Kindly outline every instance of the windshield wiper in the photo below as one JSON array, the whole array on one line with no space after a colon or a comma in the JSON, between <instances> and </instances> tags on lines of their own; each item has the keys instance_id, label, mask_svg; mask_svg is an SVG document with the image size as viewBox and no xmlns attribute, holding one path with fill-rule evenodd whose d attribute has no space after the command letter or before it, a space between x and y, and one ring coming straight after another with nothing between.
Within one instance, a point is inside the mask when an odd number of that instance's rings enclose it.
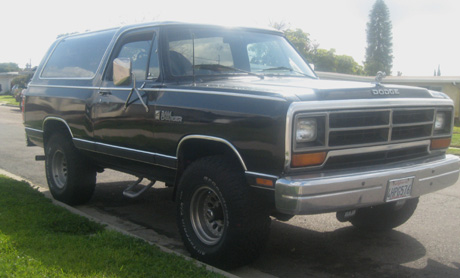
<instances>
[{"instance_id":1,"label":"windshield wiper","mask_svg":"<svg viewBox=\"0 0 460 278\"><path fill-rule=\"evenodd\" d=\"M212 71L221 73L222 72L227 72L231 71L245 73L249 75L256 76L260 78L260 79L264 79L264 76L259 74L248 71L233 67L221 65L219 64L202 64L198 65L195 65L194 68L200 70L210 70Z\"/></svg>"},{"instance_id":2,"label":"windshield wiper","mask_svg":"<svg viewBox=\"0 0 460 278\"><path fill-rule=\"evenodd\" d=\"M274 67L261 70L265 72L268 71L286 71L293 72L300 75L314 79L316 79L316 78L307 74L293 69L288 67L282 66L278 66L280 67Z\"/></svg>"}]
</instances>

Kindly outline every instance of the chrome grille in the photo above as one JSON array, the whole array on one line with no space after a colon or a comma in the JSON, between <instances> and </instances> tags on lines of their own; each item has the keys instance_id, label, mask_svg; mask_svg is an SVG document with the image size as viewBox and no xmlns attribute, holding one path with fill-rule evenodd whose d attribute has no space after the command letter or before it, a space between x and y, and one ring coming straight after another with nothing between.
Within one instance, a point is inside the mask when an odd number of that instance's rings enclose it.
<instances>
[{"instance_id":1,"label":"chrome grille","mask_svg":"<svg viewBox=\"0 0 460 278\"><path fill-rule=\"evenodd\" d=\"M328 113L328 124L326 140L326 146L332 148L336 147L390 143L412 140L425 139L433 135L433 130L436 108L425 108L421 109L407 108L401 109L385 109L370 111L366 110L360 111L336 111Z\"/></svg>"}]
</instances>

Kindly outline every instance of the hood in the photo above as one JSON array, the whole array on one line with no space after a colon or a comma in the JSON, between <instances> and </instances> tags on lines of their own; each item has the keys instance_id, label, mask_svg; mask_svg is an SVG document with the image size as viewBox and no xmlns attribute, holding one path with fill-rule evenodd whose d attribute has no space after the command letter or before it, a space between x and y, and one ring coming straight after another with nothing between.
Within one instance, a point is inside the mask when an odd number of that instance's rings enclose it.
<instances>
[{"instance_id":1,"label":"hood","mask_svg":"<svg viewBox=\"0 0 460 278\"><path fill-rule=\"evenodd\" d=\"M406 86L370 83L364 82L336 81L314 79L286 78L276 78L266 77L265 79L251 78L233 78L222 80L205 82L197 84L197 87L205 87L208 89L229 90L236 92L274 96L282 97L294 101L305 101L359 99L392 98L444 98L445 96L441 93L434 94L426 89Z\"/></svg>"}]
</instances>

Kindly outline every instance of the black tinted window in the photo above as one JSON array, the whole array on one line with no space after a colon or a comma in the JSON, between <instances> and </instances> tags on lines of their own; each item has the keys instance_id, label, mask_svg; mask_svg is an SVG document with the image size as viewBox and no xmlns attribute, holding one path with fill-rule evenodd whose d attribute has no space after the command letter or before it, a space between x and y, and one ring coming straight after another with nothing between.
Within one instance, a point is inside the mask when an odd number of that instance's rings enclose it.
<instances>
[{"instance_id":1,"label":"black tinted window","mask_svg":"<svg viewBox=\"0 0 460 278\"><path fill-rule=\"evenodd\" d=\"M122 48L117 58L129 58L132 63L132 71L137 80L146 80L146 74L148 59L148 54L151 48L151 39L146 41L138 41L126 43Z\"/></svg>"},{"instance_id":2,"label":"black tinted window","mask_svg":"<svg viewBox=\"0 0 460 278\"><path fill-rule=\"evenodd\" d=\"M102 58L116 30L109 30L95 33L66 38L59 43L53 52L46 65L41 75L43 78L92 78L95 74L98 68Z\"/></svg>"},{"instance_id":3,"label":"black tinted window","mask_svg":"<svg viewBox=\"0 0 460 278\"><path fill-rule=\"evenodd\" d=\"M159 66L157 48L158 50L158 44L155 33L151 28L146 29L136 30L125 34L119 39L112 55L105 75L105 79L111 81L113 80L113 61L117 58L129 58L132 64L132 72L136 80L156 80L159 75Z\"/></svg>"}]
</instances>

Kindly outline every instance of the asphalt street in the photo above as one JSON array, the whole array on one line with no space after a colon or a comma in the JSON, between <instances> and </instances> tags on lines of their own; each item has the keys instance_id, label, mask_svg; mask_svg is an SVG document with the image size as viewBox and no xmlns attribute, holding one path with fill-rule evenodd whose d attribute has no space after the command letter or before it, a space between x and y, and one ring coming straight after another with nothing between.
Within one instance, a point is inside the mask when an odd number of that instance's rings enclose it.
<instances>
[{"instance_id":1,"label":"asphalt street","mask_svg":"<svg viewBox=\"0 0 460 278\"><path fill-rule=\"evenodd\" d=\"M297 216L287 222L272 221L270 238L264 254L250 266L235 270L233 274L244 277L444 277L460 277L460 182L453 186L422 197L414 216L405 224L388 233L369 233L361 232L347 223L340 223L335 218L335 214L328 214L309 216ZM135 177L108 170L98 176L98 182L94 196L88 204L76 208L98 218L103 218L115 224L123 222L125 227L130 227L140 236L147 238L156 238L156 243L185 254L175 223L175 204L172 200L172 190L161 185L156 186L137 199L130 199L123 197L122 192ZM35 161L35 155L43 155L43 149L36 147L26 147L21 113L17 107L0 106L0 168L26 179L42 187L47 187L43 161Z\"/></svg>"}]
</instances>

